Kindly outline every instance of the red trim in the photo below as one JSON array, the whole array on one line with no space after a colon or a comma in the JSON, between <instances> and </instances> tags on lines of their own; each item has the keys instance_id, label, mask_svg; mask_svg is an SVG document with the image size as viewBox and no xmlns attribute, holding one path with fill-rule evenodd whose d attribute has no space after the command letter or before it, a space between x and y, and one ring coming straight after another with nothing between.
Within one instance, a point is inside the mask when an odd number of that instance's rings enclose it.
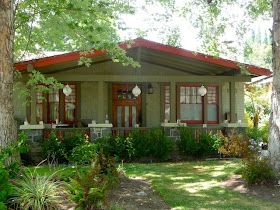
<instances>
[{"instance_id":1,"label":"red trim","mask_svg":"<svg viewBox=\"0 0 280 210\"><path fill-rule=\"evenodd\" d=\"M66 102L66 97L63 93L62 91L61 93L63 101L64 111L64 123L69 124L75 124L77 121L77 106L78 108L77 103L77 84L73 83L68 83L69 86L72 86L72 90L74 85L75 93L75 100L74 102L75 106L74 113L74 117L73 115L74 119L72 120L68 120L66 117L66 104L69 103L74 103L72 102ZM73 96L73 93L72 93L68 96Z\"/></svg>"},{"instance_id":2,"label":"red trim","mask_svg":"<svg viewBox=\"0 0 280 210\"><path fill-rule=\"evenodd\" d=\"M50 102L53 103L58 103L58 120L60 121L61 116L60 113L60 92L58 89L57 92L53 93L48 93L47 96L47 122L50 123L56 123L55 120L51 120L50 117L50 105L49 98L51 94L56 95L58 95L58 102Z\"/></svg>"},{"instance_id":3,"label":"red trim","mask_svg":"<svg viewBox=\"0 0 280 210\"><path fill-rule=\"evenodd\" d=\"M216 57L183 49L174 47L147 40L140 38L131 41L135 42L130 46L133 48L141 47L160 51L175 55L193 59L209 63L218 65L236 70L240 69L240 63L235 61L230 60ZM27 69L27 65L30 64L35 68L41 68L49 65L66 62L77 60L80 58L80 51L75 51L77 52L72 52L54 56L41 58L27 61L19 62L15 64L15 68L19 71L23 71ZM273 73L270 70L263 68L251 65L245 64L245 68L252 74L269 76ZM93 52L84 56L91 58L102 55L106 55L106 51L102 50L96 50ZM128 48L126 42L124 42L119 44L120 48L127 50Z\"/></svg>"},{"instance_id":4,"label":"red trim","mask_svg":"<svg viewBox=\"0 0 280 210\"><path fill-rule=\"evenodd\" d=\"M207 123L210 124L218 124L219 122L219 111L220 113L219 106L219 86L217 85L207 85L207 89L210 87L215 87L216 89L216 102L215 104L217 108L217 114L216 112L217 120L215 121L209 121L208 119ZM207 99L207 101L207 108L208 110L208 106L209 104ZM208 97L207 93L206 96Z\"/></svg>"},{"instance_id":5,"label":"red trim","mask_svg":"<svg viewBox=\"0 0 280 210\"><path fill-rule=\"evenodd\" d=\"M197 105L201 105L202 111L201 119L199 120L191 120L181 119L180 116L181 111L180 109L180 105L183 104L191 104L189 103L181 103L181 99L180 101L181 95L181 87L199 87L202 85L198 83L194 83L190 84L189 83L187 84L179 84L178 86L177 97L177 101L179 105L178 108L178 114L179 112L178 118L183 122L189 124L200 124L204 123L204 97L201 97L201 103L196 103ZM195 96L193 95L188 95L190 98L191 101L191 96ZM196 93L196 101L198 95ZM185 92L185 96L187 96L186 94Z\"/></svg>"}]
</instances>

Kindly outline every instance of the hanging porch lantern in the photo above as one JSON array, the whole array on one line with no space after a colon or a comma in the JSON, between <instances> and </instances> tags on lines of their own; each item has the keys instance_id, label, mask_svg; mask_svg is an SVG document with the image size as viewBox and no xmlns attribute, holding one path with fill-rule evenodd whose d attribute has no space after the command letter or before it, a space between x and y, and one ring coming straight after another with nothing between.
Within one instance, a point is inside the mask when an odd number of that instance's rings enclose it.
<instances>
[{"instance_id":1,"label":"hanging porch lantern","mask_svg":"<svg viewBox=\"0 0 280 210\"><path fill-rule=\"evenodd\" d=\"M69 96L72 92L72 91L71 87L67 84L65 87L64 85L63 92L66 96Z\"/></svg>"},{"instance_id":2,"label":"hanging porch lantern","mask_svg":"<svg viewBox=\"0 0 280 210\"><path fill-rule=\"evenodd\" d=\"M141 94L141 90L137 85L137 83L134 88L132 90L133 95L136 97L137 97Z\"/></svg>"},{"instance_id":3,"label":"hanging porch lantern","mask_svg":"<svg viewBox=\"0 0 280 210\"><path fill-rule=\"evenodd\" d=\"M207 93L207 89L203 86L205 85L201 85L201 86L198 90L198 94L201 96L205 96Z\"/></svg>"}]
</instances>

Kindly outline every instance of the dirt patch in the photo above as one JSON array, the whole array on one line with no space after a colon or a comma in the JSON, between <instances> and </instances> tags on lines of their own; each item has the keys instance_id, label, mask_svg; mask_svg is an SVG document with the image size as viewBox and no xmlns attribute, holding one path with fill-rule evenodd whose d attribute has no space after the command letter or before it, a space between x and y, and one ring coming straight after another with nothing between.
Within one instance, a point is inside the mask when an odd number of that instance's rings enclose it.
<instances>
[{"instance_id":1,"label":"dirt patch","mask_svg":"<svg viewBox=\"0 0 280 210\"><path fill-rule=\"evenodd\" d=\"M120 207L125 210L167 210L171 209L156 192L153 191L151 187L151 183L147 180L143 178L138 177L128 178L123 176L121 179L120 184L118 188L111 191L109 198L110 204L116 205Z\"/></svg>"},{"instance_id":2,"label":"dirt patch","mask_svg":"<svg viewBox=\"0 0 280 210\"><path fill-rule=\"evenodd\" d=\"M246 185L245 181L241 179L241 175L234 175L220 184L222 185L220 186L224 187L232 189L232 190L249 196L253 196L262 199L268 200L273 202L280 203L280 186L272 184L262 185L254 185L250 186Z\"/></svg>"}]
</instances>

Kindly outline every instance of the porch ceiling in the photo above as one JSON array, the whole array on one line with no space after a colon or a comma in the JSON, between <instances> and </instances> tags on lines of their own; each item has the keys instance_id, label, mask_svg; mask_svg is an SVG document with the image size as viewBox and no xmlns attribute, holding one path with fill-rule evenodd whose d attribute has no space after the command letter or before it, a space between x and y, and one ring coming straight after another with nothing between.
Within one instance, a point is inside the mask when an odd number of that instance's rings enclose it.
<instances>
[{"instance_id":1,"label":"porch ceiling","mask_svg":"<svg viewBox=\"0 0 280 210\"><path fill-rule=\"evenodd\" d=\"M141 48L141 54L139 59L144 62L175 69L176 70L188 73L195 75L228 75L232 76L233 75L240 74L239 70L227 68L217 65L200 61L193 59L180 57L182 56L171 55L167 53L156 51L157 50L147 49L143 48L142 50ZM134 51L134 55L133 58L135 56L135 52Z\"/></svg>"}]
</instances>

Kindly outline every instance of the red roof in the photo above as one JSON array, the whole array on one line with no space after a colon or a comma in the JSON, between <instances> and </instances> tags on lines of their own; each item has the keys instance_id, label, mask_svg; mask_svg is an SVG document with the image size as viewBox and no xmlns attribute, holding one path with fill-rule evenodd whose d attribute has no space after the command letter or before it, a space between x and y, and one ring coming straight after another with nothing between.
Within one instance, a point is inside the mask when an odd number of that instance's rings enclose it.
<instances>
[{"instance_id":1,"label":"red roof","mask_svg":"<svg viewBox=\"0 0 280 210\"><path fill-rule=\"evenodd\" d=\"M167 45L140 38L133 40L132 48L141 47L156 50L174 55L180 56L185 58L189 58L193 59L207 63L214 64L224 67L239 70L241 63L234 61L226 59L216 57L188 50ZM49 65L72 61L79 60L80 56L81 56L79 51L75 51L77 52L72 52L53 56L40 58L27 61L19 62L15 64L15 68L20 71L23 71L27 69L27 65L29 64L33 65L34 68L38 68L45 67ZM257 75L263 75L268 76L273 73L268 69L247 64L245 64L245 68L252 74ZM86 56L88 57L94 57L106 54L106 51L97 50L93 53ZM124 49L127 49L127 45L125 43L121 43L119 46Z\"/></svg>"}]
</instances>

